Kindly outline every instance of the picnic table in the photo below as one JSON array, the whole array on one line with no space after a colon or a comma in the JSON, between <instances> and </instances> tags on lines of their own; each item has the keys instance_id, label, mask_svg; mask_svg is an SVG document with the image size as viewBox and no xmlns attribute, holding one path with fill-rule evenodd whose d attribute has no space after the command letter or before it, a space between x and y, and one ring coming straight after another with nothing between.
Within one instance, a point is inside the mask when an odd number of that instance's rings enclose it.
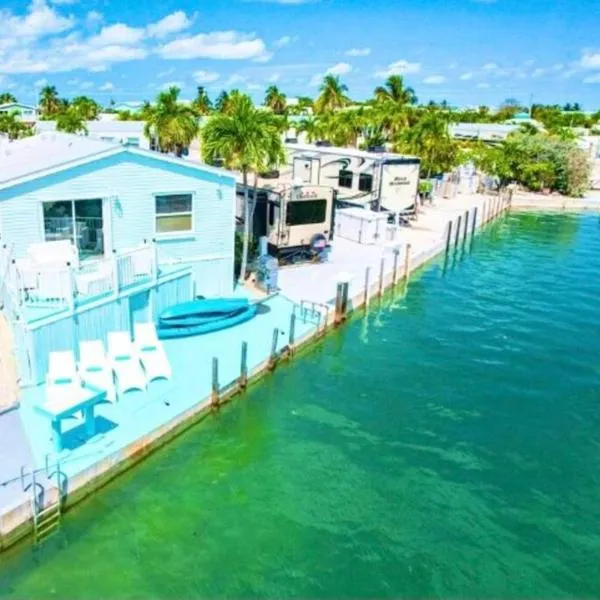
<instances>
[{"instance_id":1,"label":"picnic table","mask_svg":"<svg viewBox=\"0 0 600 600\"><path fill-rule=\"evenodd\" d=\"M94 406L106 398L106 391L87 385L79 388L71 389L62 396L48 400L44 403L35 407L37 411L50 419L52 428L54 445L57 452L60 452L63 448L62 420L72 416L78 412L82 411L84 415L86 434L91 438L95 433L95 427Z\"/></svg>"}]
</instances>

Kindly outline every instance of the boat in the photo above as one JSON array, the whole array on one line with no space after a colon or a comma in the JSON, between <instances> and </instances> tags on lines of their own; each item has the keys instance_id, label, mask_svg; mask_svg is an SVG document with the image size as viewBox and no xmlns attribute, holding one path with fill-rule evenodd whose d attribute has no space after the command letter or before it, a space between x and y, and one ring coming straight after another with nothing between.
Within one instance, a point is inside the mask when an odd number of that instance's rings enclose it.
<instances>
[{"instance_id":1,"label":"boat","mask_svg":"<svg viewBox=\"0 0 600 600\"><path fill-rule=\"evenodd\" d=\"M248 321L256 315L259 303L251 303L248 299L238 298L224 298L222 299L199 299L169 307L162 312L159 316L157 331L159 339L168 339L193 336L220 330Z\"/></svg>"}]
</instances>

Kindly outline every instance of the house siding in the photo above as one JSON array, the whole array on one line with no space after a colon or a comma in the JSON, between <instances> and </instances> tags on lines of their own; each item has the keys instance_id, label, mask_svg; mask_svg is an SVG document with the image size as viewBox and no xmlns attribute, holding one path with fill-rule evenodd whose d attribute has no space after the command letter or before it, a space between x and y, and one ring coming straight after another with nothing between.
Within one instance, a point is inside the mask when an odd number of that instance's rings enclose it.
<instances>
[{"instance_id":1,"label":"house siding","mask_svg":"<svg viewBox=\"0 0 600 600\"><path fill-rule=\"evenodd\" d=\"M0 232L3 242L12 245L14 258L25 257L29 244L44 241L42 202L48 201L104 198L104 229L112 239L105 239L106 251L133 248L155 237L155 195L163 193L193 193L194 231L184 235L157 237L159 262L181 262L193 265L196 293L213 296L231 293L233 286L233 262L235 181L229 176L173 163L124 151L116 155L46 176L0 191Z\"/></svg>"}]
</instances>

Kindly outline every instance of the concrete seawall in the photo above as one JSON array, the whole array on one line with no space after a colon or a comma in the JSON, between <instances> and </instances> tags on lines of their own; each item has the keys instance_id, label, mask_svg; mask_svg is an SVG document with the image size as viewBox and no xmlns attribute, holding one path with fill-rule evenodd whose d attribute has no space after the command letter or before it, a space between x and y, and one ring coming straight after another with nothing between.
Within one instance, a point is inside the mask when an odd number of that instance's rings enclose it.
<instances>
[{"instance_id":1,"label":"concrete seawall","mask_svg":"<svg viewBox=\"0 0 600 600\"><path fill-rule=\"evenodd\" d=\"M501 216L509 207L508 199L499 197L470 196L463 198L453 206L454 201L441 201L441 208L427 209L438 213L430 213L432 225L428 235L419 237L419 243L405 245L404 255L392 265L388 262L388 269L373 274L373 279L360 289L357 285L351 288L348 305L348 314L362 307L372 298L405 279L411 273L451 246L464 244L474 231ZM217 405L214 397L204 398L188 410L122 449L94 464L69 480L60 482L61 492L58 487L47 490L42 502L43 506L49 506L58 502L62 496L63 509L67 509L80 501L196 423L241 392L237 380L233 380L220 389ZM9 547L33 532L33 518L32 501L26 501L9 507L0 516L0 551ZM268 359L257 366L249 375L249 384L253 384L272 370L278 360L290 359L295 353L321 337L334 325L336 318L333 308L323 315L321 328L295 340L294 345L285 347L275 361ZM466 218L465 208L470 216Z\"/></svg>"}]
</instances>

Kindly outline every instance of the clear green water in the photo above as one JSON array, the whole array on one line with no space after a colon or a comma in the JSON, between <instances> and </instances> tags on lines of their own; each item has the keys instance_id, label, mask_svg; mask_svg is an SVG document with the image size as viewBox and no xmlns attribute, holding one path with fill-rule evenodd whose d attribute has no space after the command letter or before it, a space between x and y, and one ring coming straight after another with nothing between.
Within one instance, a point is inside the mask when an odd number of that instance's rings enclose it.
<instances>
[{"instance_id":1,"label":"clear green water","mask_svg":"<svg viewBox=\"0 0 600 600\"><path fill-rule=\"evenodd\" d=\"M0 595L20 597L95 598L272 597L591 597L600 594L600 223L597 217L520 215L497 224L477 239L473 253L459 254L442 275L441 264L430 267L411 283L406 298L389 297L363 319L357 318L289 366L281 368L240 400L194 429L66 516L61 533L37 552L22 548L0 558Z\"/></svg>"}]
</instances>

